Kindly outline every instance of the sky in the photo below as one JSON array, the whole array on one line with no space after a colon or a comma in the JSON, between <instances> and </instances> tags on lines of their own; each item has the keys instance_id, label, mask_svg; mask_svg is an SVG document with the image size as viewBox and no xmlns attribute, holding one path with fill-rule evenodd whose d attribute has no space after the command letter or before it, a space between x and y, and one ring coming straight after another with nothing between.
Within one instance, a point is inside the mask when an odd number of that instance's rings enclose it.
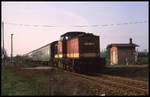
<instances>
[{"instance_id":1,"label":"sky","mask_svg":"<svg viewBox=\"0 0 150 97\"><path fill-rule=\"evenodd\" d=\"M1 14L1 19L4 23L4 42L5 42L4 46L7 52L8 56L10 56L11 46L11 34L13 34L13 54L14 56L18 55L22 55L45 45L59 39L60 35L70 31L81 31L91 33L100 36L100 51L106 49L107 45L111 43L128 43L130 36L133 40L133 43L139 44L138 51L146 49L148 50L149 45L149 41L148 14L148 2L53 2L14 2L2 2L1 10L2 16Z\"/></svg>"}]
</instances>

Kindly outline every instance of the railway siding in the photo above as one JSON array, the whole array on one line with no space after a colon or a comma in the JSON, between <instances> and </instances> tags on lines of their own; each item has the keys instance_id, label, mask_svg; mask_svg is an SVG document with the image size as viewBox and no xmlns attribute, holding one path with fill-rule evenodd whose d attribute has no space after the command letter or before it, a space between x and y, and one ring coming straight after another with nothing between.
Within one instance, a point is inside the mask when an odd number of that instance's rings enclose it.
<instances>
[{"instance_id":1,"label":"railway siding","mask_svg":"<svg viewBox=\"0 0 150 97\"><path fill-rule=\"evenodd\" d=\"M107 80L109 79L105 79L102 77L103 78L97 77L93 77L85 75L80 74L72 73L74 75L79 76L83 78L84 78L98 82L98 84L102 85L106 85L103 87L107 87L108 88L107 91L108 94L105 95L111 95L108 93L111 93L116 92L113 94L120 95L133 95L131 96L136 95L134 96L139 95L148 95L148 89L143 89L136 86L128 85L123 83L115 82L114 83L111 79ZM102 90L100 89L99 89L97 90Z\"/></svg>"},{"instance_id":2,"label":"railway siding","mask_svg":"<svg viewBox=\"0 0 150 97\"><path fill-rule=\"evenodd\" d=\"M148 89L148 82L141 81L135 80L130 79L116 76L105 75L101 75L101 77L105 79L112 80L114 82L122 83L126 85L132 86L143 89Z\"/></svg>"}]
</instances>

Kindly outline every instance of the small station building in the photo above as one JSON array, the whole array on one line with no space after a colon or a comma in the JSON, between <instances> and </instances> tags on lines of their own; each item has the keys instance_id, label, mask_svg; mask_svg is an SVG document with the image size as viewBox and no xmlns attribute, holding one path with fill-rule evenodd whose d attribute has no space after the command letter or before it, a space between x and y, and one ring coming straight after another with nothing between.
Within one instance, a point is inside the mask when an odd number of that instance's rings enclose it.
<instances>
[{"instance_id":1,"label":"small station building","mask_svg":"<svg viewBox=\"0 0 150 97\"><path fill-rule=\"evenodd\" d=\"M114 44L110 44L107 46L107 50L108 48L110 52L110 65L121 64L127 64L125 65L131 64L137 62L137 56L136 47L140 47L138 45L133 43L132 40L132 38L130 38L129 41L129 43Z\"/></svg>"}]
</instances>

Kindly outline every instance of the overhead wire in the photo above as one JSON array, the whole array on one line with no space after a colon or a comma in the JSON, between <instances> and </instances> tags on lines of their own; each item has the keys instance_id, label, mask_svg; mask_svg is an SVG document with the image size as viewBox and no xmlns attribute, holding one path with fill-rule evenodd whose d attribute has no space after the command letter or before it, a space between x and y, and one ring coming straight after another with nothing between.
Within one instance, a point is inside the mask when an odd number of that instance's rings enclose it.
<instances>
[{"instance_id":1,"label":"overhead wire","mask_svg":"<svg viewBox=\"0 0 150 97\"><path fill-rule=\"evenodd\" d=\"M147 20L144 21L141 21L129 22L118 23L114 24L116 23L112 24L114 23L108 24L104 24L100 25L96 24L88 25L71 25L67 27L101 27L114 26L118 26L125 25L134 24L147 23ZM63 26L49 25L39 25L25 24L20 24L14 23L4 22L4 24L13 25L18 26L22 26L35 27L63 27Z\"/></svg>"}]
</instances>

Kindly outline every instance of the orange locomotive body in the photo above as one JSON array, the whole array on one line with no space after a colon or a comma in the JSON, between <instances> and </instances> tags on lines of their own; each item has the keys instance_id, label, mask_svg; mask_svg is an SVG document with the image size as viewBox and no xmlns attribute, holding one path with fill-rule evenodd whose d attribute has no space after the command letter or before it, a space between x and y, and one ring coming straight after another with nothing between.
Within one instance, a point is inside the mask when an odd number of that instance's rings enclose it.
<instances>
[{"instance_id":1,"label":"orange locomotive body","mask_svg":"<svg viewBox=\"0 0 150 97\"><path fill-rule=\"evenodd\" d=\"M63 35L61 35L61 40L58 42L57 47L58 47L57 50L58 50L56 55L54 59L54 60L58 67L60 67L67 70L78 72L97 72L102 72L105 65L105 60L104 58L100 58L100 49L99 40L99 36L96 36L90 33L80 32L68 32Z\"/></svg>"}]
</instances>

